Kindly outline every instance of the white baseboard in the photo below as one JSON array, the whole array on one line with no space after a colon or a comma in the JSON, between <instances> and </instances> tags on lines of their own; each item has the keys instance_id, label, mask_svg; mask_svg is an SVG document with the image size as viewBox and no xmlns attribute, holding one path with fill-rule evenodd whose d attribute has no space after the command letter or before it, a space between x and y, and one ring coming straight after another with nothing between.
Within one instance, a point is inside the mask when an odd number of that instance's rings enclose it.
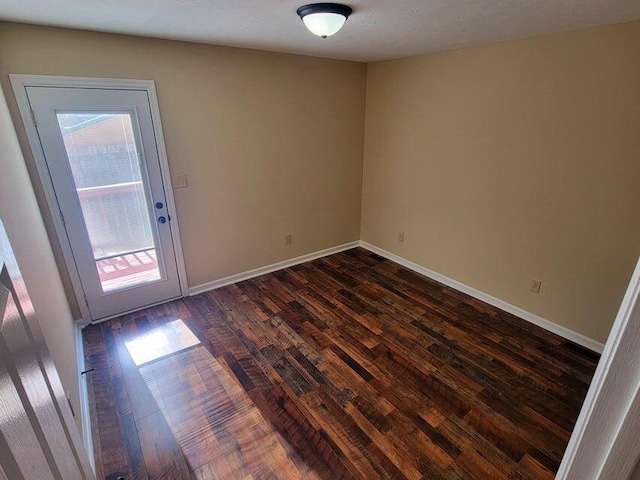
<instances>
[{"instance_id":1,"label":"white baseboard","mask_svg":"<svg viewBox=\"0 0 640 480\"><path fill-rule=\"evenodd\" d=\"M602 353L604 344L525 310L521 308L443 275L364 241L354 241L258 268L236 274L189 288L189 295L195 295L296 265L354 248L359 246L390 260L418 273L505 311L595 352Z\"/></svg>"},{"instance_id":2,"label":"white baseboard","mask_svg":"<svg viewBox=\"0 0 640 480\"><path fill-rule=\"evenodd\" d=\"M473 297L507 312L593 351L601 354L604 348L604 344L567 328L559 325L502 300L480 291L455 280L433 271L390 252L364 241L360 241L360 246L368 250L429 278Z\"/></svg>"},{"instance_id":3,"label":"white baseboard","mask_svg":"<svg viewBox=\"0 0 640 480\"><path fill-rule=\"evenodd\" d=\"M354 241L307 254L247 271L236 274L189 288L189 294L190 296L202 293L256 277L262 275L293 266L350 249L354 248L360 245L360 241Z\"/></svg>"},{"instance_id":4,"label":"white baseboard","mask_svg":"<svg viewBox=\"0 0 640 480\"><path fill-rule=\"evenodd\" d=\"M75 322L75 336L78 374L80 402L79 408L79 412L82 426L81 433L82 440L91 465L95 473L95 460L91 427L89 399L86 376L79 373L85 371L85 366L84 349L82 337L82 328L84 328L83 322L79 320Z\"/></svg>"}]
</instances>

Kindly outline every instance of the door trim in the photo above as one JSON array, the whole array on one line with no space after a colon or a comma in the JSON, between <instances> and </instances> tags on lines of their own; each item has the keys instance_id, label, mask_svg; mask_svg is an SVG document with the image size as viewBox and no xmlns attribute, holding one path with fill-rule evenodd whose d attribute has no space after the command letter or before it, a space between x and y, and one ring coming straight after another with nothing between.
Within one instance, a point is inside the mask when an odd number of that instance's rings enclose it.
<instances>
[{"instance_id":1,"label":"door trim","mask_svg":"<svg viewBox=\"0 0 640 480\"><path fill-rule=\"evenodd\" d=\"M83 373L86 369L85 362L85 353L82 335L82 322L75 319L74 324L76 351L77 373L80 391L79 393L80 399L80 404L78 407L81 426L80 431L84 446L88 456L90 464L95 474L96 471L95 462L95 453L93 445L93 439L91 427L90 411L89 396L87 380L87 374L91 372Z\"/></svg>"},{"instance_id":2,"label":"door trim","mask_svg":"<svg viewBox=\"0 0 640 480\"><path fill-rule=\"evenodd\" d=\"M597 479L628 478L637 462L640 450L637 439L640 431L640 379L638 375L640 360L637 353L640 345L640 259L638 259L603 352L557 473L556 480L565 480L589 478Z\"/></svg>"},{"instance_id":3,"label":"door trim","mask_svg":"<svg viewBox=\"0 0 640 480\"><path fill-rule=\"evenodd\" d=\"M26 88L31 87L94 88L117 90L132 90L145 91L148 96L162 179L165 191L167 209L171 216L170 227L182 296L188 296L187 278L170 173L155 84L154 80L120 79L84 77L56 76L13 74L9 76L36 165L39 177L54 225L57 237L60 243L73 288L82 316L82 326L91 323L91 316L85 300L84 292L64 224L61 217L60 210L36 127L32 116Z\"/></svg>"}]
</instances>

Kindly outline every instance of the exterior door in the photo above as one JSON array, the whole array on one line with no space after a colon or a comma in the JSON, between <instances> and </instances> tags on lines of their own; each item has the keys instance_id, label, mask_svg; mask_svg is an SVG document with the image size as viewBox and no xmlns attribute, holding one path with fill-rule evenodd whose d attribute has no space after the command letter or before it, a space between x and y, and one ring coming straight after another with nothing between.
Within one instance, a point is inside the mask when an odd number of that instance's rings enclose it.
<instances>
[{"instance_id":1,"label":"exterior door","mask_svg":"<svg viewBox=\"0 0 640 480\"><path fill-rule=\"evenodd\" d=\"M147 91L99 88L75 88L27 86L26 92L72 254L83 292L92 320L105 318L178 297L181 293L178 271L161 168Z\"/></svg>"},{"instance_id":2,"label":"exterior door","mask_svg":"<svg viewBox=\"0 0 640 480\"><path fill-rule=\"evenodd\" d=\"M0 221L0 479L21 480L61 480L65 479L96 480L91 467L57 373L44 340L28 293L22 279L1 220Z\"/></svg>"}]
</instances>

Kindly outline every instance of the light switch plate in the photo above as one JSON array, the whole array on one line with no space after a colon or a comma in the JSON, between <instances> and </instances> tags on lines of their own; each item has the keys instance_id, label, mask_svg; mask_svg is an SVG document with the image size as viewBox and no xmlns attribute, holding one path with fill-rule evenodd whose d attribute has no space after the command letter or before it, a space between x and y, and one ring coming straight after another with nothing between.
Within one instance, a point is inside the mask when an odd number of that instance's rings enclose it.
<instances>
[{"instance_id":1,"label":"light switch plate","mask_svg":"<svg viewBox=\"0 0 640 480\"><path fill-rule=\"evenodd\" d=\"M172 175L172 185L174 189L179 188L184 188L188 186L187 178L186 174L180 174L176 175Z\"/></svg>"}]
</instances>

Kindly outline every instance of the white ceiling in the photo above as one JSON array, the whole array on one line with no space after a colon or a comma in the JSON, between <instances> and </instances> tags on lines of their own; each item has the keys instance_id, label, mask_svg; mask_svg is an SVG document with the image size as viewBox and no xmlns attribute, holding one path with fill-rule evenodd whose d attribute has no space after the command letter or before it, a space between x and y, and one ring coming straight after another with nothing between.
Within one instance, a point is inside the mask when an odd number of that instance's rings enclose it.
<instances>
[{"instance_id":1,"label":"white ceiling","mask_svg":"<svg viewBox=\"0 0 640 480\"><path fill-rule=\"evenodd\" d=\"M368 62L459 48L474 45L527 37L560 31L640 19L640 0L346 0L355 11L341 31L326 40L308 33L295 11L306 0L0 0L0 19L13 21L191 41Z\"/></svg>"}]
</instances>

